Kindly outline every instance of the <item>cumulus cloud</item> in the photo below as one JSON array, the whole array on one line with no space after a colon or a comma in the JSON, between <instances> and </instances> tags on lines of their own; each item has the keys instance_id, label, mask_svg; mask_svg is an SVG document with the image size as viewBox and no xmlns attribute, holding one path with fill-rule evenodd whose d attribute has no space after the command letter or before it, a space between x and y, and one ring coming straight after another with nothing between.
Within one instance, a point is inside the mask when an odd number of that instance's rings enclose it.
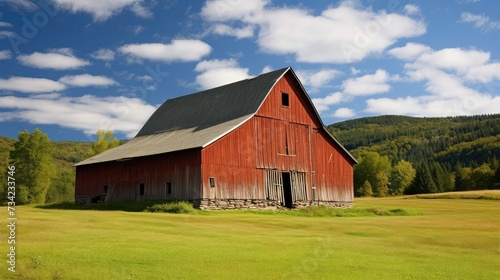
<instances>
[{"instance_id":1,"label":"cumulus cloud","mask_svg":"<svg viewBox=\"0 0 500 280\"><path fill-rule=\"evenodd\" d=\"M417 58L422 54L426 52L428 52L432 50L429 46L421 44L415 43L409 42L411 43L407 43L404 47L393 48L387 52L392 55L401 60L405 60L409 61L413 60Z\"/></svg>"},{"instance_id":2,"label":"cumulus cloud","mask_svg":"<svg viewBox=\"0 0 500 280\"><path fill-rule=\"evenodd\" d=\"M157 108L146 103L142 99L122 97L99 97L88 95L77 97L63 97L51 95L51 96L26 97L4 96L0 96L0 108L10 109L8 112L0 112L0 121L7 121L18 120L25 121L36 124L41 124L58 125L64 127L82 131L89 135L94 134L97 129L103 129L112 130L117 133L125 133L129 138L134 137L144 123Z\"/></svg>"},{"instance_id":3,"label":"cumulus cloud","mask_svg":"<svg viewBox=\"0 0 500 280\"><path fill-rule=\"evenodd\" d=\"M142 5L143 1L141 0L113 0L99 1L63 0L52 0L56 5L60 9L69 11L73 13L84 12L89 14L93 17L94 21L104 21L116 14L120 13L123 9L128 8L135 14L140 17L146 18L152 16L152 12L147 8Z\"/></svg>"},{"instance_id":4,"label":"cumulus cloud","mask_svg":"<svg viewBox=\"0 0 500 280\"><path fill-rule=\"evenodd\" d=\"M207 2L202 9L201 14L205 20L215 25L225 23L225 29L234 30L230 23L237 27L242 25L249 31L250 27L257 29L257 42L261 50L268 53L283 55L294 55L297 61L313 63L347 63L359 61L373 54L379 54L399 39L418 36L426 33L426 26L422 21L411 18L410 16L382 11L375 12L370 8L363 8L354 1L343 1L336 7L329 7L317 15L301 8L279 7L268 7L269 1L235 1L213 0ZM222 33L233 36L237 36L237 32L229 32Z\"/></svg>"},{"instance_id":5,"label":"cumulus cloud","mask_svg":"<svg viewBox=\"0 0 500 280\"><path fill-rule=\"evenodd\" d=\"M296 73L299 79L304 85L306 87L310 87L311 92L314 92L323 87L328 86L331 81L340 76L343 75L343 72L333 69L321 69L317 71L312 71L310 70L306 71L302 70L296 71Z\"/></svg>"},{"instance_id":6,"label":"cumulus cloud","mask_svg":"<svg viewBox=\"0 0 500 280\"><path fill-rule=\"evenodd\" d=\"M420 13L420 8L417 6L412 4L408 4L404 6L404 10L406 14L411 15L417 14Z\"/></svg>"},{"instance_id":7,"label":"cumulus cloud","mask_svg":"<svg viewBox=\"0 0 500 280\"><path fill-rule=\"evenodd\" d=\"M345 101L349 99L350 98L343 93L341 92L335 92L323 98L313 98L312 101L316 108L318 112L324 112L328 110L331 105L337 104Z\"/></svg>"},{"instance_id":8,"label":"cumulus cloud","mask_svg":"<svg viewBox=\"0 0 500 280\"><path fill-rule=\"evenodd\" d=\"M346 108L340 108L336 110L332 116L338 118L350 118L356 115L354 111L352 109Z\"/></svg>"},{"instance_id":9,"label":"cumulus cloud","mask_svg":"<svg viewBox=\"0 0 500 280\"><path fill-rule=\"evenodd\" d=\"M36 4L29 0L1 0L0 3L0 4L4 3L12 8L17 11L34 11L39 8L38 7Z\"/></svg>"},{"instance_id":10,"label":"cumulus cloud","mask_svg":"<svg viewBox=\"0 0 500 280\"><path fill-rule=\"evenodd\" d=\"M395 98L374 98L367 100L366 112L378 114L396 114L420 116L438 116L467 115L497 113L500 106L500 98L488 83L500 79L500 64L490 62L490 53L473 49L449 48L438 50L433 50L427 46L421 45L412 48L425 51L406 51L413 49L406 47L391 50L390 53L405 61L405 74L404 81L409 82L424 82L424 95Z\"/></svg>"},{"instance_id":11,"label":"cumulus cloud","mask_svg":"<svg viewBox=\"0 0 500 280\"><path fill-rule=\"evenodd\" d=\"M119 52L131 56L135 58L166 62L183 61L185 62L190 61L197 61L211 52L212 48L205 42L198 40L177 39L172 41L170 44L155 43L131 44L125 45L119 48Z\"/></svg>"},{"instance_id":12,"label":"cumulus cloud","mask_svg":"<svg viewBox=\"0 0 500 280\"><path fill-rule=\"evenodd\" d=\"M106 61L110 61L114 60L115 54L115 52L109 49L101 48L100 49L92 53L91 52L91 57L93 57L95 59Z\"/></svg>"},{"instance_id":13,"label":"cumulus cloud","mask_svg":"<svg viewBox=\"0 0 500 280\"><path fill-rule=\"evenodd\" d=\"M492 21L488 16L483 15L479 15L466 12L465 12L461 14L460 18L461 22L472 23L476 28L480 28L484 31L489 31L497 29L500 29L500 22L496 21Z\"/></svg>"},{"instance_id":14,"label":"cumulus cloud","mask_svg":"<svg viewBox=\"0 0 500 280\"><path fill-rule=\"evenodd\" d=\"M79 75L68 75L64 76L59 79L60 82L70 86L82 87L95 86L101 87L105 87L118 84L115 81L107 77L103 76L95 76L88 74L83 74Z\"/></svg>"},{"instance_id":15,"label":"cumulus cloud","mask_svg":"<svg viewBox=\"0 0 500 280\"><path fill-rule=\"evenodd\" d=\"M249 38L254 36L254 29L253 27L249 25L242 28L235 28L225 24L217 24L212 27L212 32L216 34L221 35L233 36L239 39L245 38Z\"/></svg>"},{"instance_id":16,"label":"cumulus cloud","mask_svg":"<svg viewBox=\"0 0 500 280\"><path fill-rule=\"evenodd\" d=\"M26 93L44 93L60 91L66 89L66 85L62 83L48 79L42 78L20 77L11 77L8 79L0 79L0 90L21 92Z\"/></svg>"},{"instance_id":17,"label":"cumulus cloud","mask_svg":"<svg viewBox=\"0 0 500 280\"><path fill-rule=\"evenodd\" d=\"M238 63L235 59L214 59L212 60L205 60L198 63L194 70L201 73L196 77L196 82L201 89L207 89L216 87L252 77L248 74L249 68L241 68Z\"/></svg>"},{"instance_id":18,"label":"cumulus cloud","mask_svg":"<svg viewBox=\"0 0 500 280\"><path fill-rule=\"evenodd\" d=\"M0 51L0 60L6 60L11 58L12 56L12 54L10 50L4 50Z\"/></svg>"},{"instance_id":19,"label":"cumulus cloud","mask_svg":"<svg viewBox=\"0 0 500 280\"><path fill-rule=\"evenodd\" d=\"M352 95L368 95L382 93L389 91L390 86L387 82L389 81L389 74L385 70L379 69L373 74L370 74L359 77L347 79L342 84L343 92Z\"/></svg>"},{"instance_id":20,"label":"cumulus cloud","mask_svg":"<svg viewBox=\"0 0 500 280\"><path fill-rule=\"evenodd\" d=\"M63 49L59 49L51 50L51 52L45 53L36 52L29 55L19 55L17 58L21 64L27 66L36 68L60 70L75 69L91 64L87 61L74 56L71 50L65 48Z\"/></svg>"}]
</instances>

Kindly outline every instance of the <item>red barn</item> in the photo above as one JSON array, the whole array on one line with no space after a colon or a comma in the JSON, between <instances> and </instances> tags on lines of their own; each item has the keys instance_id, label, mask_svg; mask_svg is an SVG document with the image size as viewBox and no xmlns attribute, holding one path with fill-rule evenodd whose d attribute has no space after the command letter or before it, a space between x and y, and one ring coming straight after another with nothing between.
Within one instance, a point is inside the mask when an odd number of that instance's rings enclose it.
<instances>
[{"instance_id":1,"label":"red barn","mask_svg":"<svg viewBox=\"0 0 500 280\"><path fill-rule=\"evenodd\" d=\"M155 112L131 141L76 164L75 201L81 203L100 196L108 201L169 199L188 200L201 209L210 209L298 207L314 204L323 204L341 207L350 207L353 203L353 166L357 161L342 145L327 132L311 100L291 68L284 68L252 78L189 95L168 100Z\"/></svg>"}]
</instances>

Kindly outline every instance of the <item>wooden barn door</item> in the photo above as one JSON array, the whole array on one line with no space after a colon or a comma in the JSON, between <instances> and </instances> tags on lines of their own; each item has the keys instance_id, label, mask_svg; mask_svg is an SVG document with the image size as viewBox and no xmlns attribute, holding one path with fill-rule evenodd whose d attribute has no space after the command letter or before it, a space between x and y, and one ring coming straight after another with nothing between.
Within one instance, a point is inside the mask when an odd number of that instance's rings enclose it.
<instances>
[{"instance_id":1,"label":"wooden barn door","mask_svg":"<svg viewBox=\"0 0 500 280\"><path fill-rule=\"evenodd\" d=\"M284 204L283 185L281 172L277 170L265 170L265 185L266 197L268 200L272 200L276 201L281 204Z\"/></svg>"},{"instance_id":2,"label":"wooden barn door","mask_svg":"<svg viewBox=\"0 0 500 280\"><path fill-rule=\"evenodd\" d=\"M293 171L289 173L291 174L291 187L293 198L292 196L293 202L298 201L307 201L307 179L306 174L308 173L302 172Z\"/></svg>"}]
</instances>

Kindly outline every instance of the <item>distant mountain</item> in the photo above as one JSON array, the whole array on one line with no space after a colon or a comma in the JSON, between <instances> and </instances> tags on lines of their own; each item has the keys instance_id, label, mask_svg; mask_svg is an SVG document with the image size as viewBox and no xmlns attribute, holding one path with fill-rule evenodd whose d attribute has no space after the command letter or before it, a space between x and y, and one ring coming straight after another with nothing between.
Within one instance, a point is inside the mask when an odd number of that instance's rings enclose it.
<instances>
[{"instance_id":1,"label":"distant mountain","mask_svg":"<svg viewBox=\"0 0 500 280\"><path fill-rule=\"evenodd\" d=\"M454 167L458 162L463 166L475 166L490 162L494 159L500 159L500 113L491 115L465 116L438 118L422 118L390 115L355 119L332 124L327 127L330 133L354 154L364 151L375 151L382 155L387 155L393 163L403 159L418 164L429 161L434 161Z\"/></svg>"}]
</instances>

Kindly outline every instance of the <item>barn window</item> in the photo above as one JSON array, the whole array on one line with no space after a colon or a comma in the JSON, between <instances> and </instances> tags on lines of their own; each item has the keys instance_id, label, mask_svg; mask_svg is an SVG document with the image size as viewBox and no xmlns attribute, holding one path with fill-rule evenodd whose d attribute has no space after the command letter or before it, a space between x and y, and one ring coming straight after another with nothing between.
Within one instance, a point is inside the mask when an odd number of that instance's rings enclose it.
<instances>
[{"instance_id":1,"label":"barn window","mask_svg":"<svg viewBox=\"0 0 500 280\"><path fill-rule=\"evenodd\" d=\"M288 93L284 93L282 92L281 96L282 106L287 107L289 107L289 95Z\"/></svg>"},{"instance_id":2,"label":"barn window","mask_svg":"<svg viewBox=\"0 0 500 280\"><path fill-rule=\"evenodd\" d=\"M172 193L172 187L171 182L167 182L166 185L166 194L169 195Z\"/></svg>"},{"instance_id":3,"label":"barn window","mask_svg":"<svg viewBox=\"0 0 500 280\"><path fill-rule=\"evenodd\" d=\"M105 194L107 194L108 190L108 186L107 185L103 186L104 195Z\"/></svg>"},{"instance_id":4,"label":"barn window","mask_svg":"<svg viewBox=\"0 0 500 280\"><path fill-rule=\"evenodd\" d=\"M211 177L209 179L209 184L210 188L215 188L215 178Z\"/></svg>"},{"instance_id":5,"label":"barn window","mask_svg":"<svg viewBox=\"0 0 500 280\"><path fill-rule=\"evenodd\" d=\"M139 185L140 189L140 196L143 196L145 192L144 188L144 184L142 183Z\"/></svg>"}]
</instances>

